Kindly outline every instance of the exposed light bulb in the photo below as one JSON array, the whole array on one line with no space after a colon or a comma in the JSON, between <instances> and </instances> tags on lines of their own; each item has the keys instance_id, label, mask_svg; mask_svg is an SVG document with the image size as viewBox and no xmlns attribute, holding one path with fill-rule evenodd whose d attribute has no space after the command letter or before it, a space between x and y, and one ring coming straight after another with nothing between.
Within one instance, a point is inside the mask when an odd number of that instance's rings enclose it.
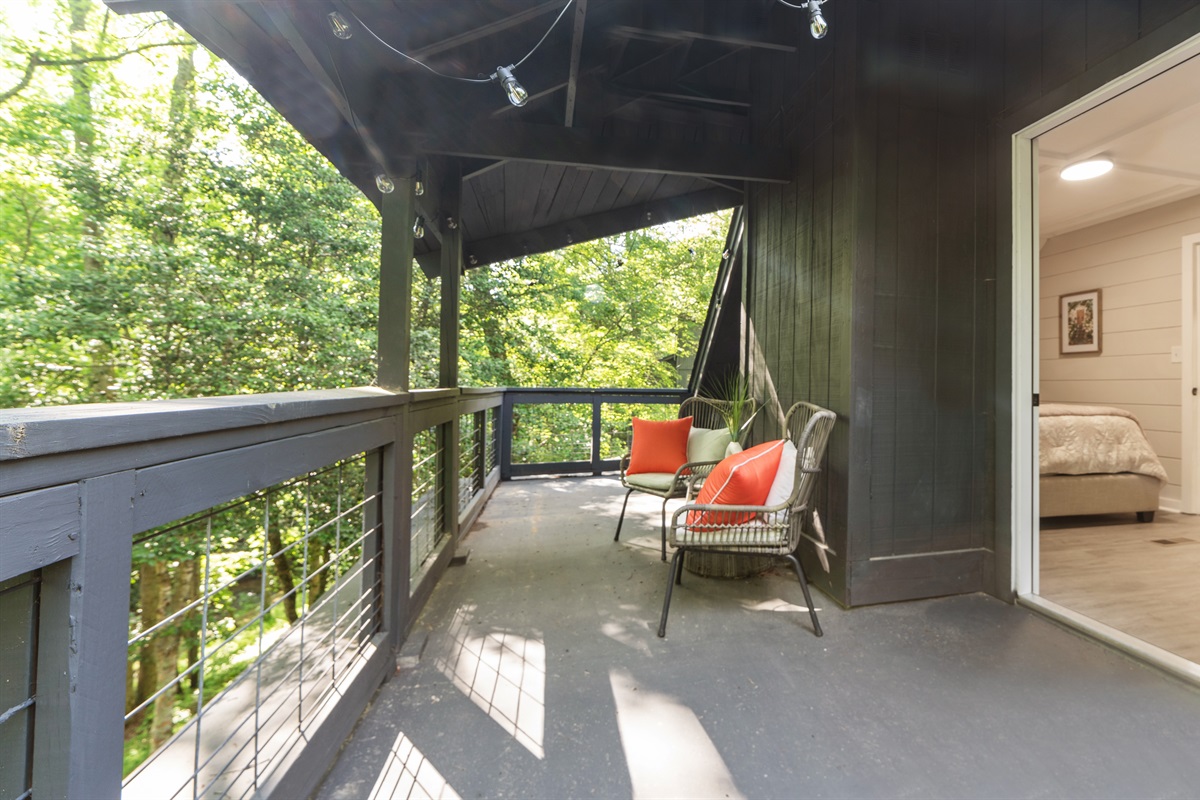
<instances>
[{"instance_id":1,"label":"exposed light bulb","mask_svg":"<svg viewBox=\"0 0 1200 800\"><path fill-rule=\"evenodd\" d=\"M335 37L344 40L352 38L353 34L353 30L343 16L339 12L335 11L329 13L327 16L331 29Z\"/></svg>"},{"instance_id":2,"label":"exposed light bulb","mask_svg":"<svg viewBox=\"0 0 1200 800\"><path fill-rule=\"evenodd\" d=\"M1110 158L1101 157L1087 160L1068 165L1060 171L1060 178L1069 181L1079 181L1092 179L1103 175L1110 171L1114 165Z\"/></svg>"},{"instance_id":3,"label":"exposed light bulb","mask_svg":"<svg viewBox=\"0 0 1200 800\"><path fill-rule=\"evenodd\" d=\"M424 220L422 216L417 216L414 222L413 229L413 234L415 238L419 239L425 236Z\"/></svg>"},{"instance_id":4,"label":"exposed light bulb","mask_svg":"<svg viewBox=\"0 0 1200 800\"><path fill-rule=\"evenodd\" d=\"M821 39L826 36L828 29L828 24L821 13L820 8L823 0L809 0L808 6L810 21L810 32L814 39Z\"/></svg>"},{"instance_id":5,"label":"exposed light bulb","mask_svg":"<svg viewBox=\"0 0 1200 800\"><path fill-rule=\"evenodd\" d=\"M395 185L391 178L386 173L380 173L375 176L375 182L379 191L384 194L391 194L395 189Z\"/></svg>"},{"instance_id":6,"label":"exposed light bulb","mask_svg":"<svg viewBox=\"0 0 1200 800\"><path fill-rule=\"evenodd\" d=\"M494 80L499 80L506 95L511 104L518 107L524 106L528 100L528 93L511 72L515 68L511 65L507 67L498 67L491 77Z\"/></svg>"},{"instance_id":7,"label":"exposed light bulb","mask_svg":"<svg viewBox=\"0 0 1200 800\"><path fill-rule=\"evenodd\" d=\"M414 179L414 195L418 197L424 195L425 191L425 187L422 180L419 176Z\"/></svg>"},{"instance_id":8,"label":"exposed light bulb","mask_svg":"<svg viewBox=\"0 0 1200 800\"><path fill-rule=\"evenodd\" d=\"M470 254L467 259L469 264L473 266L478 264L478 259L474 254Z\"/></svg>"}]
</instances>

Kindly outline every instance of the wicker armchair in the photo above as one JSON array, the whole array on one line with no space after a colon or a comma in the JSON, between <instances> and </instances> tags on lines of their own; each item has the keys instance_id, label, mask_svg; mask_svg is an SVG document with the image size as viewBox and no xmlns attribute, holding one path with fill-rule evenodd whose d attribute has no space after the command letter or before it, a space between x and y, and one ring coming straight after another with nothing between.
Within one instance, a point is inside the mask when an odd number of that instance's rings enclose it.
<instances>
[{"instance_id":1,"label":"wicker armchair","mask_svg":"<svg viewBox=\"0 0 1200 800\"><path fill-rule=\"evenodd\" d=\"M681 583L683 563L688 552L701 552L751 556L778 556L789 561L799 579L816 636L823 635L812 600L804 570L795 554L799 544L805 514L810 508L810 499L818 478L829 436L836 420L835 413L809 403L801 402L792 406L786 415L785 432L797 448L795 481L790 495L784 502L770 506L750 506L686 504L674 512L668 540L676 549L670 568L658 636L664 637L674 583Z\"/></svg>"},{"instance_id":2,"label":"wicker armchair","mask_svg":"<svg viewBox=\"0 0 1200 800\"><path fill-rule=\"evenodd\" d=\"M688 496L702 483L704 478L720 460L691 461L680 466L674 473L643 473L628 475L626 471L631 456L627 452L620 461L620 482L627 490L613 542L618 541L629 497L635 490L663 498L661 531L662 549L661 559L666 562L666 510L668 499ZM693 428L721 429L726 427L725 414L731 403L727 401L695 396L685 399L680 406L678 417L683 418L689 416L693 417ZM744 407L745 419L738 432L738 443L742 443L758 410L757 401L749 400Z\"/></svg>"}]
</instances>

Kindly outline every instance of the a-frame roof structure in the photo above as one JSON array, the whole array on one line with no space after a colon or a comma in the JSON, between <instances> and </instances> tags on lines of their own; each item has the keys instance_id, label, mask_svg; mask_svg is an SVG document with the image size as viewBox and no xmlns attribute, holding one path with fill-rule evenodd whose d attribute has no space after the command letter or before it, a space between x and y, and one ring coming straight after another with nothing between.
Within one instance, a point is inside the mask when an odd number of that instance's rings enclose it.
<instances>
[{"instance_id":1,"label":"a-frame roof structure","mask_svg":"<svg viewBox=\"0 0 1200 800\"><path fill-rule=\"evenodd\" d=\"M377 173L427 175L459 169L464 179L461 219L465 265L477 266L740 204L746 182L784 182L790 171L785 151L756 143L751 123L754 53L813 45L802 25L804 15L769 0L389 0L105 0L117 12L162 11L236 69L350 180L378 204ZM511 106L497 82L469 83L433 73L484 80L498 67L516 63L534 49L514 72L530 95L525 107ZM439 245L439 224L415 247L418 260L432 268ZM328 16L336 11L348 23L351 39L335 38ZM417 203L430 219L437 217L437 198L428 194ZM421 61L428 69L405 59L391 47Z\"/></svg>"}]
</instances>

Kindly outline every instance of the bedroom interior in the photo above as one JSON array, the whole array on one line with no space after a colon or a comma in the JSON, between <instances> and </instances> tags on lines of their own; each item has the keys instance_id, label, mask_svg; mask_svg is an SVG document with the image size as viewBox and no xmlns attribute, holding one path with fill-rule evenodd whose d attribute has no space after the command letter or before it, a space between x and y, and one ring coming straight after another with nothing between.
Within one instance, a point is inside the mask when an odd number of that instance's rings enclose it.
<instances>
[{"instance_id":1,"label":"bedroom interior","mask_svg":"<svg viewBox=\"0 0 1200 800\"><path fill-rule=\"evenodd\" d=\"M1191 328L1183 316L1183 237L1200 233L1200 155L1192 144L1200 134L1200 57L1195 57L1038 138L1040 381L1040 512L1038 595L1188 660L1200 662L1200 597L1193 580L1200 563L1200 517L1184 513L1183 343ZM1068 182L1059 176L1064 166L1095 157L1110 159L1113 171L1093 180ZM1088 327L1080 339L1067 323L1076 317ZM1115 416L1079 406L1106 406ZM1100 463L1115 452L1125 461Z\"/></svg>"}]
</instances>

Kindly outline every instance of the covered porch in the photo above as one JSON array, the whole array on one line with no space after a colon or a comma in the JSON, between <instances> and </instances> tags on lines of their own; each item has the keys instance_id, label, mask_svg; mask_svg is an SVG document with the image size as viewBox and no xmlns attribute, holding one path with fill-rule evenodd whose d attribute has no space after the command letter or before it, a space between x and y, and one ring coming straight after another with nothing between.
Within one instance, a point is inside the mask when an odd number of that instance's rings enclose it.
<instances>
[{"instance_id":1,"label":"covered porch","mask_svg":"<svg viewBox=\"0 0 1200 800\"><path fill-rule=\"evenodd\" d=\"M1041 1L1031 35L1026 3L969 3L837 1L828 39L810 41L806 18L775 2L405 3L106 0L116 11L162 10L236 67L381 209L378 387L6 413L0 431L0 586L14 609L0 624L28 681L1 709L19 770L14 797L136 795L138 774L123 782L121 730L129 644L130 570L138 535L246 497L265 505L259 571L213 591L257 579L256 620L270 612L271 493L279 482L338 472L337 511L296 525L303 546L336 528L338 551L292 590L313 612L336 609L313 650L302 622L278 638L295 637L282 725L250 702L235 732L197 723L174 738L190 753L176 797L382 797L415 795L552 797L681 794L735 796L1191 796L1200 778L1193 750L1200 731L1200 699L1192 689L1016 606L1015 510L1013 397L1011 309L1023 301L1012 273L1011 133L1200 31L1196 2L1099 3L1086 32ZM657 558L656 501L638 497L622 543L611 542L622 494L611 476L510 482L513 389L462 387L458 372L458 288L463 271L670 219L740 205L696 360L701 370L743 373L772 408L812 399L840 415L817 502L830 533L831 571L805 550L827 636L814 638L789 574L727 582L684 576L665 641L654 636L667 569ZM564 22L520 74L535 90L523 112L487 84L457 93L371 44L366 27L443 67L466 55L489 68L520 58L511 33L540 37L556 13ZM410 391L410 294L414 268L442 281L439 389ZM600 447L600 397L595 397L588 473L612 469ZM223 699L199 692L196 721ZM777 432L768 414L754 433L762 441Z\"/></svg>"},{"instance_id":2,"label":"covered porch","mask_svg":"<svg viewBox=\"0 0 1200 800\"><path fill-rule=\"evenodd\" d=\"M396 672L383 686L315 796L323 800L428 796L460 797L870 797L1187 796L1200 781L1200 768L1191 751L1200 731L1200 698L1193 689L1028 611L981 594L846 610L816 592L825 638L812 636L796 579L784 568L747 581L686 577L675 596L667 639L655 637L667 569L658 559L657 502L634 496L627 540L614 544L611 537L623 492L614 477L515 480L501 485L464 541L471 557L442 578L399 655Z\"/></svg>"}]
</instances>

